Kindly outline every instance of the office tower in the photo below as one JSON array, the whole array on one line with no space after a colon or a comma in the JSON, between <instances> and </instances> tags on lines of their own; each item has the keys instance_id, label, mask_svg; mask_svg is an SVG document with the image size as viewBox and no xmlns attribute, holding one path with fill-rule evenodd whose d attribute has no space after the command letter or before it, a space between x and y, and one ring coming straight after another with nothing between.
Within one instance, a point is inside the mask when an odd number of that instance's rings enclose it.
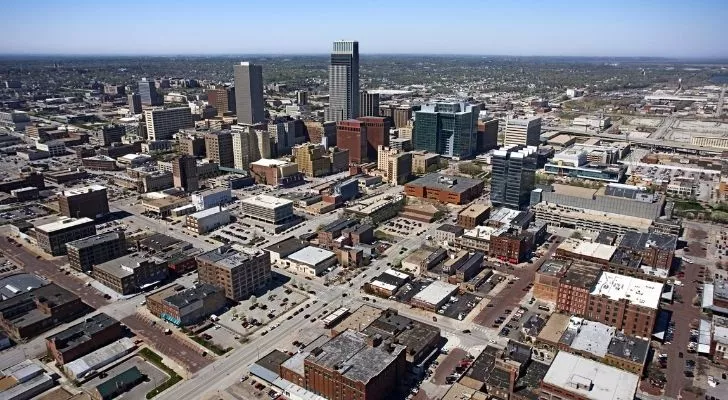
<instances>
[{"instance_id":1,"label":"office tower","mask_svg":"<svg viewBox=\"0 0 728 400\"><path fill-rule=\"evenodd\" d=\"M140 94L136 93L133 93L128 96L128 104L130 112L134 114L138 114L142 113L142 102Z\"/></svg>"},{"instance_id":2,"label":"office tower","mask_svg":"<svg viewBox=\"0 0 728 400\"><path fill-rule=\"evenodd\" d=\"M109 207L106 187L98 185L93 185L86 187L78 188L62 191L58 199L60 213L66 217L77 218L96 218L105 215L109 213Z\"/></svg>"},{"instance_id":3,"label":"office tower","mask_svg":"<svg viewBox=\"0 0 728 400\"><path fill-rule=\"evenodd\" d=\"M368 162L367 151L367 128L364 122L357 120L345 120L337 122L337 141L338 147L349 151L349 162L359 164Z\"/></svg>"},{"instance_id":4,"label":"office tower","mask_svg":"<svg viewBox=\"0 0 728 400\"><path fill-rule=\"evenodd\" d=\"M497 141L498 137L498 120L493 118L488 120L478 123L477 152L482 153L498 147Z\"/></svg>"},{"instance_id":5,"label":"office tower","mask_svg":"<svg viewBox=\"0 0 728 400\"><path fill-rule=\"evenodd\" d=\"M164 104L163 98L157 91L154 81L148 80L147 78L143 78L138 83L139 94L143 105L156 106L160 106Z\"/></svg>"},{"instance_id":6,"label":"office tower","mask_svg":"<svg viewBox=\"0 0 728 400\"><path fill-rule=\"evenodd\" d=\"M538 146L540 142L541 126L541 117L525 119L508 119L506 122L504 146L520 145L523 146Z\"/></svg>"},{"instance_id":7,"label":"office tower","mask_svg":"<svg viewBox=\"0 0 728 400\"><path fill-rule=\"evenodd\" d=\"M503 206L518 209L526 207L530 199L530 194L535 184L535 171L537 167L536 147L512 146L493 151L492 162L491 189L491 203L497 206Z\"/></svg>"},{"instance_id":8,"label":"office tower","mask_svg":"<svg viewBox=\"0 0 728 400\"><path fill-rule=\"evenodd\" d=\"M268 130L256 129L255 132L258 148L258 153L260 156L260 158L271 158L271 142Z\"/></svg>"},{"instance_id":9,"label":"office tower","mask_svg":"<svg viewBox=\"0 0 728 400\"><path fill-rule=\"evenodd\" d=\"M242 62L238 65L234 65L235 98L238 123L255 124L265 122L263 87L262 67L248 62Z\"/></svg>"},{"instance_id":10,"label":"office tower","mask_svg":"<svg viewBox=\"0 0 728 400\"><path fill-rule=\"evenodd\" d=\"M358 119L363 122L366 127L367 147L367 151L366 153L368 160L373 161L377 159L377 150L379 146L389 147L389 138L390 124L389 119L383 117L363 116Z\"/></svg>"},{"instance_id":11,"label":"office tower","mask_svg":"<svg viewBox=\"0 0 728 400\"><path fill-rule=\"evenodd\" d=\"M360 94L360 102L359 115L363 117L370 116L379 116L380 93L371 93L367 91L362 91Z\"/></svg>"},{"instance_id":12,"label":"office tower","mask_svg":"<svg viewBox=\"0 0 728 400\"><path fill-rule=\"evenodd\" d=\"M424 105L421 110L416 112L413 134L413 149L418 150L424 150L452 158L465 158L475 155L477 143L477 125L479 110L478 106L456 102L437 102Z\"/></svg>"},{"instance_id":13,"label":"office tower","mask_svg":"<svg viewBox=\"0 0 728 400\"><path fill-rule=\"evenodd\" d=\"M234 166L234 156L233 141L231 131L225 130L226 131L209 132L204 135L205 141L206 157L210 160L217 163L220 167L233 168Z\"/></svg>"},{"instance_id":14,"label":"office tower","mask_svg":"<svg viewBox=\"0 0 728 400\"><path fill-rule=\"evenodd\" d=\"M227 113L236 113L235 87L227 87L221 86L213 89L208 89L207 93L208 97L208 104L214 107L217 111L217 116L223 116Z\"/></svg>"},{"instance_id":15,"label":"office tower","mask_svg":"<svg viewBox=\"0 0 728 400\"><path fill-rule=\"evenodd\" d=\"M189 155L183 155L178 157L172 161L172 170L174 187L183 189L187 192L193 192L199 190L199 180L197 171L196 158Z\"/></svg>"},{"instance_id":16,"label":"office tower","mask_svg":"<svg viewBox=\"0 0 728 400\"><path fill-rule=\"evenodd\" d=\"M392 119L393 117L395 127L398 128L408 127L413 115L413 106L403 105L405 106L400 106L394 109L392 113Z\"/></svg>"},{"instance_id":17,"label":"office tower","mask_svg":"<svg viewBox=\"0 0 728 400\"><path fill-rule=\"evenodd\" d=\"M328 175L331 171L331 161L325 148L321 144L305 143L293 148L293 155L298 166L298 170L308 177L318 177Z\"/></svg>"},{"instance_id":18,"label":"office tower","mask_svg":"<svg viewBox=\"0 0 728 400\"><path fill-rule=\"evenodd\" d=\"M268 127L269 136L274 139L276 146L276 153L279 157L285 154L290 154L292 147L296 145L296 130L303 130L303 121L287 121L285 122L279 122L271 124Z\"/></svg>"},{"instance_id":19,"label":"office tower","mask_svg":"<svg viewBox=\"0 0 728 400\"><path fill-rule=\"evenodd\" d=\"M184 137L179 139L179 146L178 153L183 154L199 157L206 157L205 141L204 137L192 136Z\"/></svg>"},{"instance_id":20,"label":"office tower","mask_svg":"<svg viewBox=\"0 0 728 400\"><path fill-rule=\"evenodd\" d=\"M250 168L250 164L263 158L271 158L271 152L270 139L268 131L261 129L256 129L249 126L237 125L232 127L232 146L234 165L234 169L247 170Z\"/></svg>"},{"instance_id":21,"label":"office tower","mask_svg":"<svg viewBox=\"0 0 728 400\"><path fill-rule=\"evenodd\" d=\"M146 123L147 134L149 141L160 140L167 140L172 139L173 135L181 129L194 127L191 111L190 107L179 107L175 108L158 108L144 111Z\"/></svg>"},{"instance_id":22,"label":"office tower","mask_svg":"<svg viewBox=\"0 0 728 400\"><path fill-rule=\"evenodd\" d=\"M335 41L333 45L329 69L329 106L326 110L326 121L339 121L357 118L359 110L359 50L357 41Z\"/></svg>"},{"instance_id":23,"label":"office tower","mask_svg":"<svg viewBox=\"0 0 728 400\"><path fill-rule=\"evenodd\" d=\"M125 126L121 125L108 125L102 127L102 130L100 134L100 138L103 146L108 146L112 143L121 143L122 139L126 132Z\"/></svg>"},{"instance_id":24,"label":"office tower","mask_svg":"<svg viewBox=\"0 0 728 400\"><path fill-rule=\"evenodd\" d=\"M303 90L298 90L300 91L296 91L296 96L297 104L300 105L307 105L308 103L308 92Z\"/></svg>"}]
</instances>

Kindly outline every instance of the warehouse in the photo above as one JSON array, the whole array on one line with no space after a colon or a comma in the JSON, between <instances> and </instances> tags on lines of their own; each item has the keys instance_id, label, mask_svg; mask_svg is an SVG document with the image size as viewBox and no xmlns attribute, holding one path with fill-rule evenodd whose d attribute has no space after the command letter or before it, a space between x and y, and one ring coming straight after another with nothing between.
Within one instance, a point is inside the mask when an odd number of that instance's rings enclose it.
<instances>
[{"instance_id":1,"label":"warehouse","mask_svg":"<svg viewBox=\"0 0 728 400\"><path fill-rule=\"evenodd\" d=\"M330 251L311 246L308 246L289 255L284 262L284 264L289 266L293 271L305 274L311 276L320 276L330 267L336 264L337 261L335 253Z\"/></svg>"},{"instance_id":2,"label":"warehouse","mask_svg":"<svg viewBox=\"0 0 728 400\"><path fill-rule=\"evenodd\" d=\"M418 307L430 311L435 311L448 301L450 297L454 295L458 290L458 286L441 281L434 281L411 299L411 306Z\"/></svg>"}]
</instances>

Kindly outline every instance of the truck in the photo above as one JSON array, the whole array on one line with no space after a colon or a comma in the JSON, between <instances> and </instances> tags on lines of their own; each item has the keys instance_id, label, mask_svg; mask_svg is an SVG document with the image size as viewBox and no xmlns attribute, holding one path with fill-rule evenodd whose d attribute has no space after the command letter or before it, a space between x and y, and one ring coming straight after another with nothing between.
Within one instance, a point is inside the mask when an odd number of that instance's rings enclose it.
<instances>
[{"instance_id":1,"label":"truck","mask_svg":"<svg viewBox=\"0 0 728 400\"><path fill-rule=\"evenodd\" d=\"M210 316L210 320L214 322L219 321L220 318L217 315L213 314Z\"/></svg>"}]
</instances>

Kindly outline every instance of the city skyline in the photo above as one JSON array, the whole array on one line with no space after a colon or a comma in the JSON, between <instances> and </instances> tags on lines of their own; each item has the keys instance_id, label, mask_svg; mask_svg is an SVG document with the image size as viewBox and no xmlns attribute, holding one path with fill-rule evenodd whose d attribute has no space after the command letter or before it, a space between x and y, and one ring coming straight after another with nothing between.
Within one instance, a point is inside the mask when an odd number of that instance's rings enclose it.
<instances>
[{"instance_id":1,"label":"city skyline","mask_svg":"<svg viewBox=\"0 0 728 400\"><path fill-rule=\"evenodd\" d=\"M141 55L326 54L333 40L356 40L361 42L361 54L434 54L532 56L571 56L713 58L728 57L728 50L720 43L723 32L722 23L728 15L728 3L711 0L689 2L666 1L655 5L620 1L598 4L574 5L564 1L555 1L545 4L529 1L516 4L491 2L469 5L467 12L461 7L444 8L441 4L428 1L404 1L387 7L388 13L380 14L381 7L352 8L335 6L328 0L271 9L269 4L239 4L221 0L202 8L187 2L158 1L148 4L133 0L118 4L97 4L86 1L72 2L51 2L47 0L32 0L5 10L5 24L9 31L24 31L24 35L7 35L0 39L0 54ZM271 20L284 20L306 28L294 30L270 28ZM245 32L234 22L243 15L246 21ZM257 31L266 33L252 38L244 33ZM23 29L30 20L34 21L35 30ZM327 23L311 24L310 20L324 18ZM451 31L452 35L432 35L437 31ZM193 35L187 23L191 21L197 29ZM92 18L91 12L108 18ZM387 25L388 14L395 23ZM372 24L375 17L385 22ZM134 20L134 30L126 21ZM173 9L173 18L165 17Z\"/></svg>"}]
</instances>

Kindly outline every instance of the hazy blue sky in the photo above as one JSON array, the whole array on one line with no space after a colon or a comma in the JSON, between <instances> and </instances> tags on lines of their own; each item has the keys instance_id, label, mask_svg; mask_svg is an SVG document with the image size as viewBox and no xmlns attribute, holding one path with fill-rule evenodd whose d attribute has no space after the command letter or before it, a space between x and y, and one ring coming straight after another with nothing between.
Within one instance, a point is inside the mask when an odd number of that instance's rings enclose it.
<instances>
[{"instance_id":1,"label":"hazy blue sky","mask_svg":"<svg viewBox=\"0 0 728 400\"><path fill-rule=\"evenodd\" d=\"M272 1L250 0L117 0L7 0L2 8L3 33L0 37L0 53L131 54L233 54L256 53L327 53L330 49L330 42L337 39L359 39L361 53L445 53L499 55L634 56L702 57L728 57L728 0L498 0L447 1L443 0L284 0Z\"/></svg>"}]
</instances>

